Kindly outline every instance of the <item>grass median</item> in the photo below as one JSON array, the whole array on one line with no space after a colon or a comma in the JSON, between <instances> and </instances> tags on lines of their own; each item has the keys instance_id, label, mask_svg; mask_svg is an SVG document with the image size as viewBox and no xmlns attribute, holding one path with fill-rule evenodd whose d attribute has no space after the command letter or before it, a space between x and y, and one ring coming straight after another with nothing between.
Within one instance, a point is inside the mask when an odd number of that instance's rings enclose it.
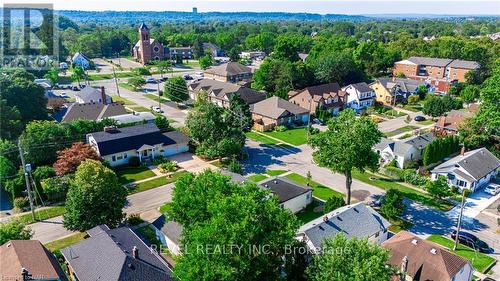
<instances>
[{"instance_id":1,"label":"grass median","mask_svg":"<svg viewBox=\"0 0 500 281\"><path fill-rule=\"evenodd\" d=\"M275 145L279 142L275 140L258 133L254 132L250 131L252 132L246 132L246 137L258 142L265 144L271 145Z\"/></svg>"},{"instance_id":2,"label":"grass median","mask_svg":"<svg viewBox=\"0 0 500 281\"><path fill-rule=\"evenodd\" d=\"M264 134L278 139L286 143L287 143L298 146L307 143L308 136L307 135L307 128L297 128L293 129L288 129L284 131L274 131L264 132Z\"/></svg>"},{"instance_id":3,"label":"grass median","mask_svg":"<svg viewBox=\"0 0 500 281\"><path fill-rule=\"evenodd\" d=\"M155 188L174 182L180 177L185 174L189 172L185 171L181 171L172 174L168 176L163 176L150 180L142 182L138 184L132 189L129 190L129 194L132 194L144 191Z\"/></svg>"},{"instance_id":4,"label":"grass median","mask_svg":"<svg viewBox=\"0 0 500 281\"><path fill-rule=\"evenodd\" d=\"M65 213L65 207L63 206L53 206L51 207L47 207L43 209L41 209L35 210L35 216L36 220L33 219L32 214L31 212L26 213L24 214L13 218L15 218L26 224L31 224L33 223L62 215Z\"/></svg>"}]
</instances>

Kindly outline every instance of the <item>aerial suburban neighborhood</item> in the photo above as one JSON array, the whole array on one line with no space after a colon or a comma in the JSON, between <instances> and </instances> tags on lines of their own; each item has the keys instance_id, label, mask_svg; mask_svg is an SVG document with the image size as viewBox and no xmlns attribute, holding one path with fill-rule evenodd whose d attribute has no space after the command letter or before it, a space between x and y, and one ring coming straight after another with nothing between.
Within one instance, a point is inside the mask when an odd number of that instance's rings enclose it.
<instances>
[{"instance_id":1,"label":"aerial suburban neighborhood","mask_svg":"<svg viewBox=\"0 0 500 281\"><path fill-rule=\"evenodd\" d=\"M260 2L172 1L167 8L159 1L104 1L56 0L50 4L19 4L17 0L2 5L0 96L0 280L142 281L179 280L230 281L236 280L331 281L500 281L500 7L498 2L446 1L366 1L357 3L341 0L308 3L293 1Z\"/></svg>"}]
</instances>

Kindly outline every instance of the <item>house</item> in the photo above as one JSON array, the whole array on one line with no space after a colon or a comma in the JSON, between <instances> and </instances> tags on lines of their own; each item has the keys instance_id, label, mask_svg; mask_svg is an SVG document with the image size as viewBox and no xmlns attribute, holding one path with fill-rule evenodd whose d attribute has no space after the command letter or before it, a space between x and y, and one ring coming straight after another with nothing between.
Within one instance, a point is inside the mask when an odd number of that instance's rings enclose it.
<instances>
[{"instance_id":1,"label":"house","mask_svg":"<svg viewBox=\"0 0 500 281\"><path fill-rule=\"evenodd\" d=\"M281 207L286 208L290 210L294 213L301 211L307 207L312 201L312 189L306 186L300 185L283 177L276 177L268 179L259 182L259 185L265 189L269 189L273 194L277 196L279 203Z\"/></svg>"},{"instance_id":2,"label":"house","mask_svg":"<svg viewBox=\"0 0 500 281\"><path fill-rule=\"evenodd\" d=\"M252 118L254 121L254 129L261 131L266 131L280 125L305 124L309 122L309 110L292 103L276 96L274 96L256 103L250 106L250 111L252 114Z\"/></svg>"},{"instance_id":3,"label":"house","mask_svg":"<svg viewBox=\"0 0 500 281\"><path fill-rule=\"evenodd\" d=\"M18 281L29 280L66 281L67 279L62 270L56 257L37 240L11 240L0 246L0 280L20 280Z\"/></svg>"},{"instance_id":4,"label":"house","mask_svg":"<svg viewBox=\"0 0 500 281\"><path fill-rule=\"evenodd\" d=\"M224 56L224 51L218 46L212 43L208 42L203 42L205 43L202 43L203 50L205 54L208 53L210 53L212 57L219 57Z\"/></svg>"},{"instance_id":5,"label":"house","mask_svg":"<svg viewBox=\"0 0 500 281\"><path fill-rule=\"evenodd\" d=\"M91 60L82 53L78 52L74 54L71 60L73 66L79 66L85 70L90 68L91 66Z\"/></svg>"},{"instance_id":6,"label":"house","mask_svg":"<svg viewBox=\"0 0 500 281\"><path fill-rule=\"evenodd\" d=\"M455 254L432 242L423 239L411 233L405 231L401 231L383 243L382 246L390 251L390 257L388 263L398 269L398 275L403 276L398 278L396 277L392 280L411 280L416 281L420 280L449 281L471 281L474 271L471 264L465 259Z\"/></svg>"},{"instance_id":7,"label":"house","mask_svg":"<svg viewBox=\"0 0 500 281\"><path fill-rule=\"evenodd\" d=\"M239 56L243 59L256 60L262 60L266 57L266 53L262 51L244 51L246 52L241 52Z\"/></svg>"},{"instance_id":8,"label":"house","mask_svg":"<svg viewBox=\"0 0 500 281\"><path fill-rule=\"evenodd\" d=\"M309 109L311 113L315 111L320 108L326 110L334 115L338 114L343 109L345 104L346 92L342 91L338 83L329 83L309 87L299 90L290 91L288 94L288 98L289 102L293 103L303 108Z\"/></svg>"},{"instance_id":9,"label":"house","mask_svg":"<svg viewBox=\"0 0 500 281\"><path fill-rule=\"evenodd\" d=\"M154 114L150 112L135 112L126 114L107 117L109 119L115 120L117 125L128 125L137 124L135 125L147 123L148 124L152 124L155 122L155 118L156 118Z\"/></svg>"},{"instance_id":10,"label":"house","mask_svg":"<svg viewBox=\"0 0 500 281\"><path fill-rule=\"evenodd\" d=\"M239 63L235 62L229 62L217 66L213 66L205 71L204 74L205 79L211 79L223 82L227 82L236 83L241 81L244 82L248 82L252 80L252 69Z\"/></svg>"},{"instance_id":11,"label":"house","mask_svg":"<svg viewBox=\"0 0 500 281\"><path fill-rule=\"evenodd\" d=\"M99 89L94 88L89 86L84 88L80 91L76 93L75 94L75 102L80 104L89 103L102 103L109 104L113 102L111 96L107 95L105 92L104 86Z\"/></svg>"},{"instance_id":12,"label":"house","mask_svg":"<svg viewBox=\"0 0 500 281\"><path fill-rule=\"evenodd\" d=\"M165 49L162 43L150 37L150 30L146 24L142 23L138 29L139 39L132 49L134 59L144 65L148 64L152 60L160 60L166 57Z\"/></svg>"},{"instance_id":13,"label":"house","mask_svg":"<svg viewBox=\"0 0 500 281\"><path fill-rule=\"evenodd\" d=\"M56 94L50 90L45 90L44 95L47 100L47 108L49 109L56 110L62 107L66 102L66 100L62 97Z\"/></svg>"},{"instance_id":14,"label":"house","mask_svg":"<svg viewBox=\"0 0 500 281\"><path fill-rule=\"evenodd\" d=\"M401 61L395 62L393 71L393 75L396 76L402 73L407 77L412 79L419 78L426 78L449 81L466 82L466 75L469 71L479 69L480 67L479 63L472 61L458 60L438 58L418 57L411 57Z\"/></svg>"},{"instance_id":15,"label":"house","mask_svg":"<svg viewBox=\"0 0 500 281\"><path fill-rule=\"evenodd\" d=\"M177 131L165 132L161 132L155 124L144 124L123 128L107 127L101 132L96 132L87 134L86 141L95 149L98 154L112 166L127 165L131 157L138 157L141 162L148 161L160 156L170 156L188 151L189 138Z\"/></svg>"},{"instance_id":16,"label":"house","mask_svg":"<svg viewBox=\"0 0 500 281\"><path fill-rule=\"evenodd\" d=\"M421 85L425 85L425 83L421 81L409 79L392 77L394 78L388 79L378 79L373 82L368 86L375 91L375 102L388 106L392 106L396 104L404 101L411 95L416 94L419 86Z\"/></svg>"},{"instance_id":17,"label":"house","mask_svg":"<svg viewBox=\"0 0 500 281\"><path fill-rule=\"evenodd\" d=\"M184 59L192 59L193 57L193 49L189 46L187 47L169 47L165 49L165 52L166 56L172 60L176 60L177 58Z\"/></svg>"},{"instance_id":18,"label":"house","mask_svg":"<svg viewBox=\"0 0 500 281\"><path fill-rule=\"evenodd\" d=\"M77 119L94 120L100 120L109 117L126 114L128 113L125 108L121 103L114 103L106 104L98 102L94 102L90 103L86 103L82 104L78 103L71 104L67 109L61 121L63 123L67 123Z\"/></svg>"},{"instance_id":19,"label":"house","mask_svg":"<svg viewBox=\"0 0 500 281\"><path fill-rule=\"evenodd\" d=\"M375 93L373 89L369 87L367 83L361 82L362 83L351 84L341 89L346 92L346 107L353 109L358 113L367 108L375 104Z\"/></svg>"},{"instance_id":20,"label":"house","mask_svg":"<svg viewBox=\"0 0 500 281\"><path fill-rule=\"evenodd\" d=\"M440 176L444 176L447 178L448 184L463 189L465 188L474 191L489 183L498 173L498 169L500 166L500 161L498 158L485 148L480 148L471 151L465 152L463 148L460 155L456 156L441 164L431 170L431 180L435 180Z\"/></svg>"},{"instance_id":21,"label":"house","mask_svg":"<svg viewBox=\"0 0 500 281\"><path fill-rule=\"evenodd\" d=\"M175 255L181 255L180 245L180 241L182 236L183 230L182 225L175 221L167 219L166 215L162 215L156 219L152 224L154 228L157 238L163 245L167 247L170 252Z\"/></svg>"},{"instance_id":22,"label":"house","mask_svg":"<svg viewBox=\"0 0 500 281\"><path fill-rule=\"evenodd\" d=\"M215 80L207 79L196 81L189 84L188 87L189 94L191 99L196 100L200 92L205 92L209 96L207 96L210 101L222 107L229 107L230 103L230 99L231 95L238 94L241 98L244 101L248 104L253 104L260 101L264 100L266 98L266 94L246 87L231 83L223 82Z\"/></svg>"},{"instance_id":23,"label":"house","mask_svg":"<svg viewBox=\"0 0 500 281\"><path fill-rule=\"evenodd\" d=\"M471 117L475 114L470 111L452 110L446 115L440 117L434 126L434 132L438 135L446 136L447 135L453 135L457 134L460 124L467 118Z\"/></svg>"},{"instance_id":24,"label":"house","mask_svg":"<svg viewBox=\"0 0 500 281\"><path fill-rule=\"evenodd\" d=\"M408 163L414 161L418 161L422 159L422 154L425 147L435 139L434 133L426 133L426 134L415 136L405 140L394 140L386 138L382 138L381 141L374 146L374 151L380 155L380 159L382 164L386 164L393 160L396 160L397 166L400 168L406 168Z\"/></svg>"},{"instance_id":25,"label":"house","mask_svg":"<svg viewBox=\"0 0 500 281\"><path fill-rule=\"evenodd\" d=\"M139 236L128 227L119 227L114 229L110 229L105 225L99 225L87 231L89 238L81 241L69 247L62 249L61 253L65 260L68 270L68 275L77 280L82 281L100 280L115 281L142 280L157 281L165 281L174 280L172 270L169 264L152 248L144 243Z\"/></svg>"},{"instance_id":26,"label":"house","mask_svg":"<svg viewBox=\"0 0 500 281\"><path fill-rule=\"evenodd\" d=\"M368 241L376 244L380 244L388 239L388 228L391 224L384 218L370 207L361 202L355 204L347 205L332 211L322 217L313 220L301 226L298 231L296 239L305 242L307 246L311 251L316 252L320 250L324 239L332 238L336 235L341 233L348 238L368 239Z\"/></svg>"}]
</instances>

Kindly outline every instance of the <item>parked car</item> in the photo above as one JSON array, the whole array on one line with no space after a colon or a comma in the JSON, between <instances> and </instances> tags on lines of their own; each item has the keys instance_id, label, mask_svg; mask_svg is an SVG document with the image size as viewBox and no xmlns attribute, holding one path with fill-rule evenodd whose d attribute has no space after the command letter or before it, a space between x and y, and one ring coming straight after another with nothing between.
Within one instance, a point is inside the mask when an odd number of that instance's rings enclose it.
<instances>
[{"instance_id":1,"label":"parked car","mask_svg":"<svg viewBox=\"0 0 500 281\"><path fill-rule=\"evenodd\" d=\"M382 195L383 196L379 196L370 202L369 205L372 207L378 208L381 207L382 199L383 201L384 196Z\"/></svg>"},{"instance_id":2,"label":"parked car","mask_svg":"<svg viewBox=\"0 0 500 281\"><path fill-rule=\"evenodd\" d=\"M317 118L314 118L313 121L314 124L323 125L325 124L319 119Z\"/></svg>"},{"instance_id":3,"label":"parked car","mask_svg":"<svg viewBox=\"0 0 500 281\"><path fill-rule=\"evenodd\" d=\"M484 192L488 194L493 195L493 196L498 194L499 192L500 194L500 185L494 183L490 183L489 185L485 187Z\"/></svg>"},{"instance_id":4,"label":"parked car","mask_svg":"<svg viewBox=\"0 0 500 281\"><path fill-rule=\"evenodd\" d=\"M79 91L80 90L77 86L73 86L72 89L74 91Z\"/></svg>"},{"instance_id":5,"label":"parked car","mask_svg":"<svg viewBox=\"0 0 500 281\"><path fill-rule=\"evenodd\" d=\"M83 84L79 87L82 89L86 87L86 86L87 85Z\"/></svg>"},{"instance_id":6,"label":"parked car","mask_svg":"<svg viewBox=\"0 0 500 281\"><path fill-rule=\"evenodd\" d=\"M193 80L193 77L188 74L184 74L183 77L184 80Z\"/></svg>"},{"instance_id":7,"label":"parked car","mask_svg":"<svg viewBox=\"0 0 500 281\"><path fill-rule=\"evenodd\" d=\"M61 92L59 96L62 98L69 98L69 96L64 92L62 92L62 94Z\"/></svg>"},{"instance_id":8,"label":"parked car","mask_svg":"<svg viewBox=\"0 0 500 281\"><path fill-rule=\"evenodd\" d=\"M155 79L151 77L146 79L146 83L150 83L155 84L159 82Z\"/></svg>"},{"instance_id":9,"label":"parked car","mask_svg":"<svg viewBox=\"0 0 500 281\"><path fill-rule=\"evenodd\" d=\"M159 79L161 82L166 82L164 81L168 80L168 77L163 77Z\"/></svg>"},{"instance_id":10,"label":"parked car","mask_svg":"<svg viewBox=\"0 0 500 281\"><path fill-rule=\"evenodd\" d=\"M158 113L162 113L165 111L161 110L161 108L157 106L153 106L152 109L154 112Z\"/></svg>"},{"instance_id":11,"label":"parked car","mask_svg":"<svg viewBox=\"0 0 500 281\"><path fill-rule=\"evenodd\" d=\"M488 244L480 239L476 236L470 233L466 232L460 231L458 237L458 239L459 243L467 246L482 253L490 253L491 249ZM456 231L453 231L451 234L452 239L456 239Z\"/></svg>"},{"instance_id":12,"label":"parked car","mask_svg":"<svg viewBox=\"0 0 500 281\"><path fill-rule=\"evenodd\" d=\"M414 120L416 121L420 121L418 122L423 121L424 121L427 119L423 116L418 115L416 116L415 116Z\"/></svg>"}]
</instances>

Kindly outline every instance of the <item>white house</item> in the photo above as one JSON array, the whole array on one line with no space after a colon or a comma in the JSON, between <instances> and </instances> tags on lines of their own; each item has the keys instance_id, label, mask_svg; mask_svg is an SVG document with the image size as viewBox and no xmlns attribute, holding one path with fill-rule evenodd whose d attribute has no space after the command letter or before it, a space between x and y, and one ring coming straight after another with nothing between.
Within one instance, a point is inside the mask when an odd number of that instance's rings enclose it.
<instances>
[{"instance_id":1,"label":"white house","mask_svg":"<svg viewBox=\"0 0 500 281\"><path fill-rule=\"evenodd\" d=\"M175 255L180 255L181 253L180 246L179 242L182 236L183 228L178 222L172 220L168 220L167 215L162 215L155 220L152 224L156 233L156 237L162 244L166 246L171 253Z\"/></svg>"},{"instance_id":2,"label":"white house","mask_svg":"<svg viewBox=\"0 0 500 281\"><path fill-rule=\"evenodd\" d=\"M355 204L344 206L330 212L322 217L313 220L301 226L297 233L296 239L305 242L307 246L312 252L316 252L320 250L324 239L331 238L338 234L342 234L349 238L368 239L368 241L379 245L388 239L388 228L391 224L384 218L370 207L365 205L361 202Z\"/></svg>"},{"instance_id":3,"label":"white house","mask_svg":"<svg viewBox=\"0 0 500 281\"><path fill-rule=\"evenodd\" d=\"M308 204L312 203L312 189L306 186L300 185L294 182L282 177L276 177L259 182L259 185L265 189L269 189L272 193L276 195L279 201L279 205L290 210L294 213L296 213L306 208Z\"/></svg>"},{"instance_id":4,"label":"white house","mask_svg":"<svg viewBox=\"0 0 500 281\"><path fill-rule=\"evenodd\" d=\"M90 68L91 60L82 53L78 52L74 54L74 55L72 58L72 64L78 66L82 67L84 69L88 69Z\"/></svg>"},{"instance_id":5,"label":"white house","mask_svg":"<svg viewBox=\"0 0 500 281\"><path fill-rule=\"evenodd\" d=\"M435 167L431 172L431 179L436 180L440 176L444 176L447 178L448 184L458 187L460 190L466 188L474 191L489 183L491 179L495 177L498 173L498 169L500 166L500 160L485 148L481 148L467 152L465 153L463 149L461 154Z\"/></svg>"},{"instance_id":6,"label":"white house","mask_svg":"<svg viewBox=\"0 0 500 281\"><path fill-rule=\"evenodd\" d=\"M422 154L425 147L435 139L435 136L431 133L421 135L412 137L406 140L394 140L386 138L382 138L380 142L373 147L373 150L379 154L382 165L386 164L395 159L399 168L405 168L407 164L411 161L417 161L422 159Z\"/></svg>"},{"instance_id":7,"label":"white house","mask_svg":"<svg viewBox=\"0 0 500 281\"><path fill-rule=\"evenodd\" d=\"M474 271L469 261L453 253L434 243L421 238L411 233L405 231L401 231L383 243L382 246L390 251L390 257L388 263L398 269L398 273L405 277L397 280L418 280L463 281L471 281Z\"/></svg>"},{"instance_id":8,"label":"white house","mask_svg":"<svg viewBox=\"0 0 500 281\"><path fill-rule=\"evenodd\" d=\"M346 107L353 109L357 112L359 112L368 107L374 105L375 101L375 94L374 90L369 87L367 83L361 82L362 83L351 84L341 89L347 93L346 104L345 102Z\"/></svg>"},{"instance_id":9,"label":"white house","mask_svg":"<svg viewBox=\"0 0 500 281\"><path fill-rule=\"evenodd\" d=\"M112 166L128 165L130 157L138 157L141 162L148 161L160 156L170 156L188 151L188 137L177 131L162 133L155 124L143 124L124 128L108 127L103 131L87 134L87 143L91 145L103 159L107 161Z\"/></svg>"},{"instance_id":10,"label":"white house","mask_svg":"<svg viewBox=\"0 0 500 281\"><path fill-rule=\"evenodd\" d=\"M110 96L105 93L105 88L103 87L102 86L100 90L89 86L84 88L80 91L75 93L75 102L80 104L91 103L100 103L109 104L113 102L111 96Z\"/></svg>"}]
</instances>

